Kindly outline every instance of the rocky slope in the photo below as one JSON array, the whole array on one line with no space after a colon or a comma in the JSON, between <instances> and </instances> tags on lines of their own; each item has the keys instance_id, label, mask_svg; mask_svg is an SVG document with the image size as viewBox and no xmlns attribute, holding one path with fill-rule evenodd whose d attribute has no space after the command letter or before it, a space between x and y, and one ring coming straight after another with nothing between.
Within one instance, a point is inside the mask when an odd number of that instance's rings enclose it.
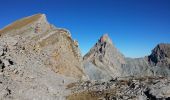
<instances>
[{"instance_id":1,"label":"rocky slope","mask_svg":"<svg viewBox=\"0 0 170 100\"><path fill-rule=\"evenodd\" d=\"M32 16L24 18L13 23L5 27L4 29L0 30L0 72L0 99L7 100L9 99L14 100L33 100L31 99L45 100L64 99L65 96L68 95L69 91L65 89L65 85L76 80L80 79L85 78L85 73L84 73L81 54L80 54L77 41L73 40L70 33L66 29L56 28L53 25L49 24L44 14L37 14Z\"/></svg>"}]
</instances>

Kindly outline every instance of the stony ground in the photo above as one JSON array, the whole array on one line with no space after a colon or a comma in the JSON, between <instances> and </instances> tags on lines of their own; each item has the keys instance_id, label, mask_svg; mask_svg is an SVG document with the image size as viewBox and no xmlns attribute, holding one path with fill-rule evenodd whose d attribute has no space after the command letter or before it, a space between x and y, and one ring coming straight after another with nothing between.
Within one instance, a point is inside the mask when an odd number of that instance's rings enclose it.
<instances>
[{"instance_id":1,"label":"stony ground","mask_svg":"<svg viewBox=\"0 0 170 100\"><path fill-rule=\"evenodd\" d=\"M170 80L169 78L161 77L144 77L140 78L130 77L123 77L125 78L120 78L109 80L111 81L103 82L96 81L90 82L92 81L81 82L69 84L68 87L72 92L72 95L68 96L67 99L70 100L169 100L170 98Z\"/></svg>"}]
</instances>

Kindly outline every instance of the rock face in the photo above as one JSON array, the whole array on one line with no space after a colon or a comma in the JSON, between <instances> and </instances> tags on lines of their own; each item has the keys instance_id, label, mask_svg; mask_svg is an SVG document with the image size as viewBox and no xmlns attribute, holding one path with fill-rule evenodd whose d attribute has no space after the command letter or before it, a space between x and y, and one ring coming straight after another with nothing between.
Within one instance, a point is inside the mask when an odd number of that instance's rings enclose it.
<instances>
[{"instance_id":1,"label":"rock face","mask_svg":"<svg viewBox=\"0 0 170 100\"><path fill-rule=\"evenodd\" d=\"M152 54L148 57L149 63L153 66L165 66L170 68L170 44L159 44L152 50Z\"/></svg>"},{"instance_id":2,"label":"rock face","mask_svg":"<svg viewBox=\"0 0 170 100\"><path fill-rule=\"evenodd\" d=\"M112 42L108 35L106 34L104 34L98 41L94 46L84 57L85 70L88 75L89 73L89 77L92 79L96 79L103 78L108 79L110 77L116 77L121 75L122 71L121 66L124 66L125 64L125 60L123 55L114 47Z\"/></svg>"},{"instance_id":3,"label":"rock face","mask_svg":"<svg viewBox=\"0 0 170 100\"><path fill-rule=\"evenodd\" d=\"M76 80L81 79L85 77L85 73L84 73L81 54L80 54L77 42L71 38L71 35L68 30L60 28L56 28L52 25L49 24L44 14L37 14L32 16L24 18L13 23L9 25L0 31L1 36L0 37L0 90L2 90L0 93L0 99L7 100L9 99L14 100L30 100L34 99L39 100L53 100L58 99L56 100L64 99L65 96L68 95L69 91L65 89L65 85Z\"/></svg>"}]
</instances>

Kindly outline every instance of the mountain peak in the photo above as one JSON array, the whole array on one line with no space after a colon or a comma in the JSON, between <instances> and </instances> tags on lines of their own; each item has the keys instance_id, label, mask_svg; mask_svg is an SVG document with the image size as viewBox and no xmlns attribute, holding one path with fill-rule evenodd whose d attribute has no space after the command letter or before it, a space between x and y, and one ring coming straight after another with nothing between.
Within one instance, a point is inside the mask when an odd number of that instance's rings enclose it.
<instances>
[{"instance_id":1,"label":"mountain peak","mask_svg":"<svg viewBox=\"0 0 170 100\"><path fill-rule=\"evenodd\" d=\"M157 45L157 48L163 49L161 48L166 48L170 47L170 44L166 43L161 43Z\"/></svg>"},{"instance_id":2,"label":"mountain peak","mask_svg":"<svg viewBox=\"0 0 170 100\"><path fill-rule=\"evenodd\" d=\"M165 66L163 65L170 66L170 59L169 61L170 57L170 44L162 43L161 43L157 45L152 51L151 55L149 56L149 60L152 65Z\"/></svg>"},{"instance_id":3,"label":"mountain peak","mask_svg":"<svg viewBox=\"0 0 170 100\"><path fill-rule=\"evenodd\" d=\"M46 21L47 20L46 15L46 14L39 13L32 16L33 17L39 16L38 17L40 18L38 19L45 20Z\"/></svg>"},{"instance_id":4,"label":"mountain peak","mask_svg":"<svg viewBox=\"0 0 170 100\"><path fill-rule=\"evenodd\" d=\"M14 30L20 29L28 25L33 24L36 22L43 22L48 23L46 17L46 15L44 14L38 13L40 14L37 14L27 17L20 19L14 22L13 23L6 26L1 30L0 29L0 34L3 34L11 31Z\"/></svg>"},{"instance_id":5,"label":"mountain peak","mask_svg":"<svg viewBox=\"0 0 170 100\"><path fill-rule=\"evenodd\" d=\"M88 73L89 77L93 78L91 79L96 79L97 77L95 76L101 76L103 78L113 76L113 77L118 76L121 74L122 70L121 71L121 66L125 64L125 60L123 54L121 54L118 50L113 44L111 40L108 35L109 34L105 34L101 36L101 37L98 41L90 50L84 57L83 59L85 63L85 68L86 73ZM92 71L87 68L90 68L86 65L90 65L91 68L92 66L93 67L95 71L94 72L90 72ZM100 75L98 74L99 72L100 74ZM95 74L92 74L93 73Z\"/></svg>"},{"instance_id":6,"label":"mountain peak","mask_svg":"<svg viewBox=\"0 0 170 100\"><path fill-rule=\"evenodd\" d=\"M99 42L104 43L104 42L112 44L112 40L110 39L108 34L106 34L108 33L104 34L100 37Z\"/></svg>"},{"instance_id":7,"label":"mountain peak","mask_svg":"<svg viewBox=\"0 0 170 100\"><path fill-rule=\"evenodd\" d=\"M92 57L96 58L97 57L98 58L99 57L100 59L102 54L102 58L106 56L104 55L110 55L110 52L112 54L113 52L113 55L122 55L113 44L111 39L110 38L108 34L103 34L98 41L91 49L84 57L84 59L91 59L91 57L94 58Z\"/></svg>"}]
</instances>

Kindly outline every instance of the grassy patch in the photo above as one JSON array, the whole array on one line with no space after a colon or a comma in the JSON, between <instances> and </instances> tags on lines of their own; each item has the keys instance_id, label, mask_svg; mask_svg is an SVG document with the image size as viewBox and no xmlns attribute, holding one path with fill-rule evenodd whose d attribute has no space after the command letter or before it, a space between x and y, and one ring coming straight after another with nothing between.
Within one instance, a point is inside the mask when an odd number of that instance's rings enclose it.
<instances>
[{"instance_id":1,"label":"grassy patch","mask_svg":"<svg viewBox=\"0 0 170 100\"><path fill-rule=\"evenodd\" d=\"M22 28L22 27L27 25L37 20L41 17L41 14L36 14L38 15L32 15L34 16L24 18L20 20L16 21L13 23L5 27L4 29L0 30L0 34L11 31L11 30L16 29L14 30L18 29Z\"/></svg>"}]
</instances>

